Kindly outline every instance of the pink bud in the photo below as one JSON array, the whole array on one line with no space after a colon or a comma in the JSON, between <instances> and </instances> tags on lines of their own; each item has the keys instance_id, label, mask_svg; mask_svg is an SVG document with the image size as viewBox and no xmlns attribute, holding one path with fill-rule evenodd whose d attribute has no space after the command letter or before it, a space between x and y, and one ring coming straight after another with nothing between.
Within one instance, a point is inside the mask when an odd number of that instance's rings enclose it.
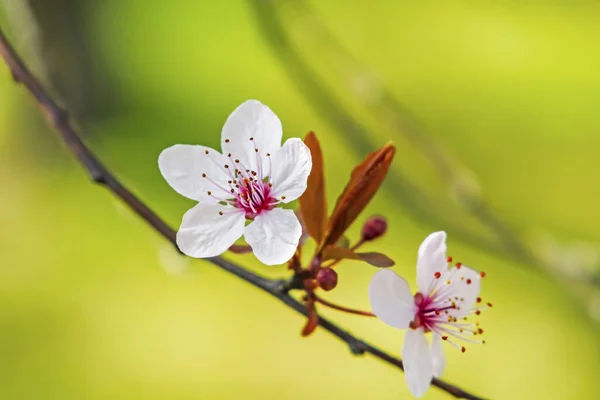
<instances>
[{"instance_id":1,"label":"pink bud","mask_svg":"<svg viewBox=\"0 0 600 400\"><path fill-rule=\"evenodd\" d=\"M333 289L337 286L338 280L338 276L336 271L331 268L325 268L320 270L317 274L316 279L320 287L325 291L329 291Z\"/></svg>"},{"instance_id":2,"label":"pink bud","mask_svg":"<svg viewBox=\"0 0 600 400\"><path fill-rule=\"evenodd\" d=\"M387 222L385 218L381 216L370 216L367 220L363 226L362 231L362 241L370 241L380 237L386 233L387 229Z\"/></svg>"}]
</instances>

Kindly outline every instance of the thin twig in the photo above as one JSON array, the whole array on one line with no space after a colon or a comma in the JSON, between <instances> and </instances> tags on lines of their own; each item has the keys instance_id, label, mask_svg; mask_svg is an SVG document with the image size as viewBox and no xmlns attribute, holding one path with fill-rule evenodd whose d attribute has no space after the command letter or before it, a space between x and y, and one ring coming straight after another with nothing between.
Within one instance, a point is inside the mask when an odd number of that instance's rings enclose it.
<instances>
[{"instance_id":1,"label":"thin twig","mask_svg":"<svg viewBox=\"0 0 600 400\"><path fill-rule=\"evenodd\" d=\"M371 312L354 309L342 306L331 302L320 297L313 293L312 296L317 304L319 303L329 308L337 310L343 312L358 315L370 317L375 317L375 315Z\"/></svg>"},{"instance_id":2,"label":"thin twig","mask_svg":"<svg viewBox=\"0 0 600 400\"><path fill-rule=\"evenodd\" d=\"M23 83L37 101L39 106L63 141L89 174L92 181L104 186L118 197L136 213L176 247L176 232L131 192L119 182L113 174L106 168L81 139L70 123L67 111L60 107L26 66L22 60L17 54L0 28L0 54L9 68L15 81ZM289 307L304 316L308 316L308 312L305 306L289 294L290 281L267 279L244 268L219 257L205 259L211 263L278 299ZM348 345L353 354L361 354L368 353L391 365L403 369L402 361L359 339L344 330L327 319L319 318L319 325ZM442 380L434 379L431 384L457 398L476 400L482 399Z\"/></svg>"}]
</instances>

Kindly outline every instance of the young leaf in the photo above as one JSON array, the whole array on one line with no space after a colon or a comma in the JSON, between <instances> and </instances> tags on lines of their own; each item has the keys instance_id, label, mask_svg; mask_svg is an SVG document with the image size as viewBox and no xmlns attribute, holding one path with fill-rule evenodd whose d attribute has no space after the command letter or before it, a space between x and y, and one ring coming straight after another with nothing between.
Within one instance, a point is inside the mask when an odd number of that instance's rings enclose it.
<instances>
[{"instance_id":1,"label":"young leaf","mask_svg":"<svg viewBox=\"0 0 600 400\"><path fill-rule=\"evenodd\" d=\"M309 336L317 327L319 323L319 318L316 309L314 305L314 301L308 301L306 305L308 309L309 313L308 319L301 333L303 337Z\"/></svg>"},{"instance_id":2,"label":"young leaf","mask_svg":"<svg viewBox=\"0 0 600 400\"><path fill-rule=\"evenodd\" d=\"M357 253L362 260L373 266L380 268L386 268L394 266L395 262L384 254L376 252L363 252Z\"/></svg>"},{"instance_id":3,"label":"young leaf","mask_svg":"<svg viewBox=\"0 0 600 400\"><path fill-rule=\"evenodd\" d=\"M252 248L249 246L245 245L241 245L233 244L234 245L230 246L228 250L233 253L238 254L246 254L252 252Z\"/></svg>"},{"instance_id":4,"label":"young leaf","mask_svg":"<svg viewBox=\"0 0 600 400\"><path fill-rule=\"evenodd\" d=\"M377 252L363 252L357 253L352 250L334 246L328 246L323 251L323 261L334 259L343 259L362 260L373 266L381 268L386 268L395 265L394 261L385 255Z\"/></svg>"},{"instance_id":5,"label":"young leaf","mask_svg":"<svg viewBox=\"0 0 600 400\"><path fill-rule=\"evenodd\" d=\"M309 132L303 141L311 151L312 161L312 169L307 181L307 189L299 199L301 212L308 232L318 243L322 240L325 230L327 222L327 205L325 193L324 168L322 151L318 140L314 132Z\"/></svg>"},{"instance_id":6,"label":"young leaf","mask_svg":"<svg viewBox=\"0 0 600 400\"><path fill-rule=\"evenodd\" d=\"M321 251L327 246L334 244L343 234L369 202L377 191L384 179L395 154L395 147L389 143L381 149L368 155L362 163L353 170L351 177L343 192L338 199L334 210L328 223L326 231L320 246Z\"/></svg>"}]
</instances>

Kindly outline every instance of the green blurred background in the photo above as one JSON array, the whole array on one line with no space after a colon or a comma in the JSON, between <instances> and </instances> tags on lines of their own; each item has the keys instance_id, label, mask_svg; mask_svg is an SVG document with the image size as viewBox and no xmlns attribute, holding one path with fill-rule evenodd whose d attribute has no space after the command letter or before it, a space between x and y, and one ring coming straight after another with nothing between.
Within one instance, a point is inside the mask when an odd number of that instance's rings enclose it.
<instances>
[{"instance_id":1,"label":"green blurred background","mask_svg":"<svg viewBox=\"0 0 600 400\"><path fill-rule=\"evenodd\" d=\"M388 216L390 233L368 248L388 254L398 262L395 270L413 282L417 246L430 231L448 230L450 254L457 260L487 272L482 295L495 304L482 318L487 345L469 347L464 355L448 345L445 379L492 399L600 399L599 283L600 199L598 152L600 148L600 4L592 0L402 1L285 0L155 1L3 0L0 22L20 52L74 114L90 145L123 182L174 226L193 203L176 194L161 178L156 164L160 150L175 143L198 143L218 147L221 126L230 112L244 100L255 97L271 107L282 120L286 138L316 131L324 148L330 208L353 167L365 154L392 139L398 146L397 158L384 187L349 234L356 238L362 220L374 212ZM185 259L105 190L88 183L83 172L44 121L23 88L14 85L5 66L0 69L0 399L364 399L410 398L402 373L372 358L351 356L346 346L319 329L308 339L299 336L304 320L282 305L205 262ZM367 286L374 268L347 261L339 267L340 284L327 298L351 307L368 309ZM375 320L322 310L323 314L399 356L403 334ZM285 267L261 267L251 255L230 257L272 278L287 275ZM450 396L432 387L425 399L446 399Z\"/></svg>"}]
</instances>

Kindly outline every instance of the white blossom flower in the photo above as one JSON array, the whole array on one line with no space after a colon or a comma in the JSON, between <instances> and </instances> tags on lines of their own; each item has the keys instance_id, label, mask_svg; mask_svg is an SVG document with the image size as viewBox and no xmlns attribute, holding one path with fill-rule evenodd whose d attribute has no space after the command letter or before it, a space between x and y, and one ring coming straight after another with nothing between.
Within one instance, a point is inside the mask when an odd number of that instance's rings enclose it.
<instances>
[{"instance_id":1,"label":"white blossom flower","mask_svg":"<svg viewBox=\"0 0 600 400\"><path fill-rule=\"evenodd\" d=\"M222 153L210 148L198 145L175 145L164 150L159 157L159 167L162 174L172 188L184 196L197 201L197 205L186 212L177 235L177 244L183 253L199 259L223 254L242 234L258 259L266 265L283 264L293 256L302 232L301 226L293 211L277 207L282 203L288 203L300 197L305 190L312 163L310 149L298 138L289 139L281 147L282 129L280 120L268 107L255 100L248 100L239 106L228 118L222 130L221 143ZM246 226L246 220L253 221Z\"/></svg>"},{"instance_id":2,"label":"white blossom flower","mask_svg":"<svg viewBox=\"0 0 600 400\"><path fill-rule=\"evenodd\" d=\"M442 348L442 341L446 341L465 352L466 348L455 342L459 340L474 343L485 343L481 340L475 340L471 337L484 333L478 323L470 322L468 316L479 315L483 307L478 307L481 278L485 275L458 263L450 269L448 265L453 260L446 256L446 232L435 232L428 236L421 245L418 252L417 269L417 280L418 292L413 296L406 281L391 270L379 270L370 282L369 295L373 313L386 324L399 329L407 329L402 352L405 375L409 389L415 397L421 397L429 387L433 378L441 375L445 366L445 360ZM432 333L431 345L427 342L426 334Z\"/></svg>"}]
</instances>

